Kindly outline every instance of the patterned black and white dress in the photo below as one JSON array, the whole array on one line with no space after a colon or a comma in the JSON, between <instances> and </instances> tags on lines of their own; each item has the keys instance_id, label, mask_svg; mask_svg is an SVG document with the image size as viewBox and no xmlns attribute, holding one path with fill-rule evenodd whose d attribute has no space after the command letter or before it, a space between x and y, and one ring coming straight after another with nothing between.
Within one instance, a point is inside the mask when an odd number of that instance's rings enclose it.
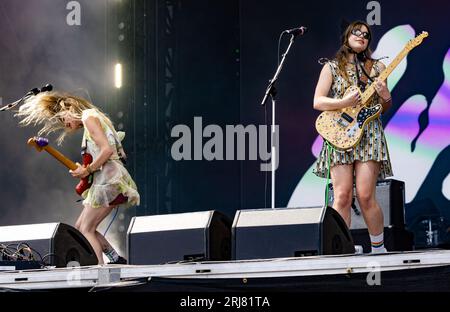
<instances>
[{"instance_id":1,"label":"patterned black and white dress","mask_svg":"<svg viewBox=\"0 0 450 312\"><path fill-rule=\"evenodd\" d=\"M381 163L379 179L384 179L393 175L391 163L389 155L387 143L385 138L381 120L377 118L368 123L364 132L361 140L354 148L347 151L341 151L334 149L331 151L330 166L339 165L352 164L357 160L364 162L371 160L376 161ZM340 99L344 96L345 90L352 85L357 85L358 79L356 73L355 64L348 64L346 69L349 81L346 80L340 73L337 62L333 60L326 63L330 66L333 77L333 80L328 97ZM325 178L328 176L328 151L327 144L324 142L322 149L316 162L316 165L313 171L317 176ZM375 93L369 106L373 106L382 101L379 96ZM381 72L379 62L375 62L372 69L377 77ZM363 75L362 71L359 67L359 78ZM369 79L368 85L372 84Z\"/></svg>"}]
</instances>

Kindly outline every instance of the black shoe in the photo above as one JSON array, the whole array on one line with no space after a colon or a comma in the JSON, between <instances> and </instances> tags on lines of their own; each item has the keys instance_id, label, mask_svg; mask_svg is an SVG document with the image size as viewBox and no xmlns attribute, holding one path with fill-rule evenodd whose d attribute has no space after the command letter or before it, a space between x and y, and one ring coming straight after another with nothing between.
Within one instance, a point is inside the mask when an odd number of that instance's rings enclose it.
<instances>
[{"instance_id":1,"label":"black shoe","mask_svg":"<svg viewBox=\"0 0 450 312\"><path fill-rule=\"evenodd\" d=\"M119 257L116 261L108 262L108 264L127 264L127 260L124 258L120 256Z\"/></svg>"}]
</instances>

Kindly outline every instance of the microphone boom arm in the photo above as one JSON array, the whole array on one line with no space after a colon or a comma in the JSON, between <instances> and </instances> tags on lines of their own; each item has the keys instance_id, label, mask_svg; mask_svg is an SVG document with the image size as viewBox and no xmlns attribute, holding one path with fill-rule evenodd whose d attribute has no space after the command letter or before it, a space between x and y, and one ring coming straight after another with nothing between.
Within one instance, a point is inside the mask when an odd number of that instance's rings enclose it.
<instances>
[{"instance_id":1,"label":"microphone boom arm","mask_svg":"<svg viewBox=\"0 0 450 312\"><path fill-rule=\"evenodd\" d=\"M50 84L46 84L46 85L41 88L42 89L34 88L31 90L21 98L18 100L14 102L8 104L0 108L0 111L5 111L10 110L20 104L21 104L27 99L32 96L34 96L42 92L45 92L53 90L53 86Z\"/></svg>"},{"instance_id":2,"label":"microphone boom arm","mask_svg":"<svg viewBox=\"0 0 450 312\"><path fill-rule=\"evenodd\" d=\"M267 99L269 95L273 98L274 98L276 94L276 90L274 85L277 80L280 73L283 67L286 57L289 52L294 41L296 36L295 34L291 34L291 37L290 42L287 49L285 53L283 54L282 59L273 78L270 80L261 104L262 105L264 106Z\"/></svg>"}]
</instances>

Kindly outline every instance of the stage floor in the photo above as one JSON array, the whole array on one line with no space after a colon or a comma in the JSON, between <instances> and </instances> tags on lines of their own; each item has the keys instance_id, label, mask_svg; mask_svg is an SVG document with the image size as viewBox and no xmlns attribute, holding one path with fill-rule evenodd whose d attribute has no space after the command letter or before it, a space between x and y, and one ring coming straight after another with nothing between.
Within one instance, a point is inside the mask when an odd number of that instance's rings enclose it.
<instances>
[{"instance_id":1,"label":"stage floor","mask_svg":"<svg viewBox=\"0 0 450 312\"><path fill-rule=\"evenodd\" d=\"M36 270L10 271L6 270L0 271L0 291L57 290L104 291L254 291L450 291L450 250L433 249L421 251L397 252L376 255L372 254L304 257L212 262L190 262L156 265L105 265L65 268L48 268Z\"/></svg>"}]
</instances>

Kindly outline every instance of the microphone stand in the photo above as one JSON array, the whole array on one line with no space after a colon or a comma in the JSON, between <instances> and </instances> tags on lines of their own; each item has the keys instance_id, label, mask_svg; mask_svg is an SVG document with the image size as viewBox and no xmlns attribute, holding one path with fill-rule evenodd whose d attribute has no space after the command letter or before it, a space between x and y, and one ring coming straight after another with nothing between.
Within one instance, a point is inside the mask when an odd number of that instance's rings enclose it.
<instances>
[{"instance_id":1,"label":"microphone stand","mask_svg":"<svg viewBox=\"0 0 450 312\"><path fill-rule=\"evenodd\" d=\"M35 88L30 91L25 95L23 97L16 101L6 105L0 108L0 111L6 111L11 109L20 104L25 100L30 97L39 93L40 92L39 89Z\"/></svg>"},{"instance_id":2,"label":"microphone stand","mask_svg":"<svg viewBox=\"0 0 450 312\"><path fill-rule=\"evenodd\" d=\"M274 209L275 207L275 166L278 155L276 154L275 139L275 117L276 97L277 91L275 87L275 84L282 69L287 56L296 37L299 33L292 33L291 36L290 42L275 73L274 77L270 80L263 99L261 103L264 107L266 101L269 96L271 97L272 105L272 113L271 136L271 197L271 208Z\"/></svg>"},{"instance_id":3,"label":"microphone stand","mask_svg":"<svg viewBox=\"0 0 450 312\"><path fill-rule=\"evenodd\" d=\"M0 111L5 111L9 110L22 103L27 99L32 96L34 96L42 92L52 91L53 90L53 86L50 84L46 84L46 85L41 88L42 89L35 88L31 89L28 93L23 96L23 97L16 101L6 105L0 108Z\"/></svg>"}]
</instances>

